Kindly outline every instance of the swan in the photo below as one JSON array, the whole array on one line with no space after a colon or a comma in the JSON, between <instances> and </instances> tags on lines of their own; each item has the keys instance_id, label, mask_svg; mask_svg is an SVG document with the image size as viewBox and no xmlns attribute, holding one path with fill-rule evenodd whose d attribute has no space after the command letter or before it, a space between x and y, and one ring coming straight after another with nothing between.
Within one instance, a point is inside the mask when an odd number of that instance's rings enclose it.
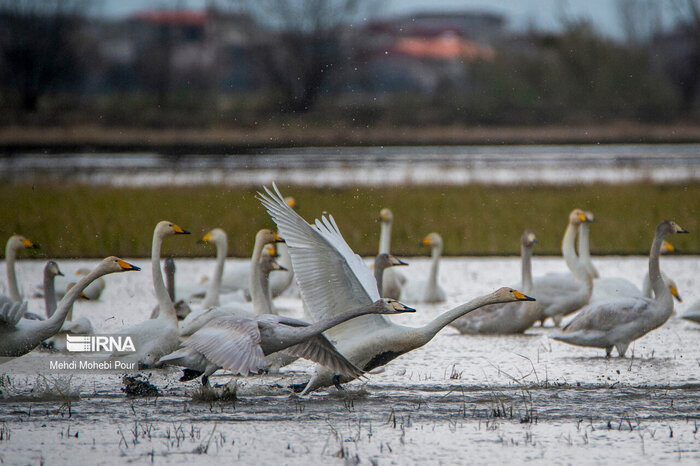
<instances>
[{"instance_id":1,"label":"swan","mask_svg":"<svg viewBox=\"0 0 700 466\"><path fill-rule=\"evenodd\" d=\"M294 278L293 267L286 243L282 242L268 245L269 249L267 253L275 258L282 268L278 270L278 273L271 275L269 284L270 290L270 297L273 299L279 296L287 290L292 283ZM244 290L244 299L251 302L252 298L249 287Z\"/></svg>"},{"instance_id":2,"label":"swan","mask_svg":"<svg viewBox=\"0 0 700 466\"><path fill-rule=\"evenodd\" d=\"M399 299L403 286L406 282L406 277L401 273L391 268L384 270L383 287L380 291L381 296L395 299ZM391 210L387 208L383 208L380 212L378 219L380 223L380 237L379 254L385 253L390 254L391 233L393 222L393 214Z\"/></svg>"},{"instance_id":3,"label":"swan","mask_svg":"<svg viewBox=\"0 0 700 466\"><path fill-rule=\"evenodd\" d=\"M512 302L503 304L497 304L485 306L454 321L450 324L463 334L506 334L521 333L528 329L538 320L540 313L535 303L525 302ZM530 294L532 290L531 259L533 246L537 243L535 235L531 230L525 230L521 237L521 290L526 294Z\"/></svg>"},{"instance_id":4,"label":"swan","mask_svg":"<svg viewBox=\"0 0 700 466\"><path fill-rule=\"evenodd\" d=\"M281 351L295 357L300 357L311 360L329 368L333 372L352 378L360 377L363 372L342 356L322 333L330 328L357 317L369 314L396 314L416 311L394 300L384 298L370 304L320 321L313 324L283 316L271 315L261 315L250 317L221 317L214 319L183 342L180 349L162 358L159 362L170 364L185 366L192 372L202 376L202 383L206 385L211 374L222 367L236 374L245 375L262 371L268 367L265 357Z\"/></svg>"},{"instance_id":5,"label":"swan","mask_svg":"<svg viewBox=\"0 0 700 466\"><path fill-rule=\"evenodd\" d=\"M615 299L594 303L587 306L557 335L553 336L554 339L575 345L602 348L606 349L606 358L611 355L613 347L617 349L619 356L623 357L630 343L665 323L673 312L673 299L661 276L659 262L661 244L664 238L672 234L688 232L672 221L662 221L656 229L649 256L649 273L655 294L655 299L633 297Z\"/></svg>"},{"instance_id":6,"label":"swan","mask_svg":"<svg viewBox=\"0 0 700 466\"><path fill-rule=\"evenodd\" d=\"M300 292L309 312L316 321L338 316L347 310L369 305L380 298L376 282L370 270L360 257L355 254L344 240L332 216L324 216L312 226L286 205L277 187L273 184L274 193L265 186L265 194L258 192L258 198L277 225L289 248ZM329 329L325 334L346 358L365 372L381 366L401 355L426 344L443 328L454 320L479 307L488 304L533 299L516 290L502 288L493 293L473 300L444 313L424 327L416 328L398 325L379 315L366 315L345 322ZM339 383L332 370L318 367L310 382L293 388L306 394L321 387Z\"/></svg>"},{"instance_id":7,"label":"swan","mask_svg":"<svg viewBox=\"0 0 700 466\"><path fill-rule=\"evenodd\" d=\"M137 271L141 269L117 257L112 256L104 259L88 276L84 277L73 287L69 291L59 303L57 308L50 318L44 321L37 321L22 319L22 307L26 308L26 303L5 303L0 309L0 357L16 357L24 355L58 332L75 300L77 299L88 284L100 276L110 273L126 271Z\"/></svg>"},{"instance_id":8,"label":"swan","mask_svg":"<svg viewBox=\"0 0 700 466\"><path fill-rule=\"evenodd\" d=\"M692 304L688 309L681 317L682 318L696 323L700 323L700 300Z\"/></svg>"},{"instance_id":9,"label":"swan","mask_svg":"<svg viewBox=\"0 0 700 466\"><path fill-rule=\"evenodd\" d=\"M234 316L251 317L255 315L272 314L276 314L272 306L269 293L269 276L271 271L280 271L285 269L271 256L267 255L263 255L258 262L257 271L252 275L256 281L252 284L255 298L252 302L252 309L247 306L241 306L245 303L239 303L221 306L215 306L197 313L191 318L185 319L180 330L180 336L185 337L191 335L215 318L236 315Z\"/></svg>"},{"instance_id":10,"label":"swan","mask_svg":"<svg viewBox=\"0 0 700 466\"><path fill-rule=\"evenodd\" d=\"M188 303L184 299L176 300L176 284L175 280L176 266L174 259L169 257L164 260L163 269L166 287L169 296L175 307L177 319L180 321L186 318L192 311ZM156 304L153 309L150 318L154 319L158 317L160 309L160 305Z\"/></svg>"},{"instance_id":11,"label":"swan","mask_svg":"<svg viewBox=\"0 0 700 466\"><path fill-rule=\"evenodd\" d=\"M397 266L408 265L407 263L397 258L390 254L386 253L380 253L375 257L374 266L374 275L378 290L383 289L383 285L384 273L387 268Z\"/></svg>"},{"instance_id":12,"label":"swan","mask_svg":"<svg viewBox=\"0 0 700 466\"><path fill-rule=\"evenodd\" d=\"M578 259L575 250L575 239L578 228L581 224L592 221L583 210L575 209L569 214L569 221L561 244L562 254L572 275L560 275L550 274L533 280L532 296L538 301L536 306L540 309L542 323L548 317L552 317L556 326L560 324L563 317L578 310L589 302L592 291L592 278Z\"/></svg>"},{"instance_id":13,"label":"swan","mask_svg":"<svg viewBox=\"0 0 700 466\"><path fill-rule=\"evenodd\" d=\"M0 295L0 300L4 301L9 300L16 302L21 302L23 299L18 286L15 268L15 261L18 252L23 249L40 249L39 245L34 243L26 237L19 235L13 235L7 240L5 253L7 274L8 286L8 295Z\"/></svg>"},{"instance_id":14,"label":"swan","mask_svg":"<svg viewBox=\"0 0 700 466\"><path fill-rule=\"evenodd\" d=\"M422 240L422 246L427 246L431 248L431 264L429 276L426 281L408 281L404 286L402 290L402 299L408 302L416 302L433 303L444 302L446 298L444 291L438 282L438 276L439 262L443 248L443 241L441 236L437 233L432 232Z\"/></svg>"},{"instance_id":15,"label":"swan","mask_svg":"<svg viewBox=\"0 0 700 466\"><path fill-rule=\"evenodd\" d=\"M58 263L50 259L46 264L44 270L43 288L46 292L44 296L46 316L49 318L53 315L57 307L57 302L54 283L55 277L60 276L64 276L59 267Z\"/></svg>"},{"instance_id":16,"label":"swan","mask_svg":"<svg viewBox=\"0 0 700 466\"><path fill-rule=\"evenodd\" d=\"M249 271L247 275L248 281L248 288L253 290L253 295L252 306L246 305L248 303L231 303L224 306L205 307L188 315L182 322L182 326L181 335L188 335L193 333L210 319L218 316L232 314L246 314L252 311L259 314L267 313L275 314L269 302L269 293L261 291L258 286L261 280L261 274L265 274L259 268L260 260L262 256L265 245L284 241L276 233L268 229L261 229L256 234L254 246L250 264L248 265ZM260 307L260 313L255 310L256 305Z\"/></svg>"},{"instance_id":17,"label":"swan","mask_svg":"<svg viewBox=\"0 0 700 466\"><path fill-rule=\"evenodd\" d=\"M121 330L117 334L130 336L136 349L134 353L113 352L110 357L120 357L138 363L139 367L149 367L156 363L162 356L173 351L179 344L178 322L175 309L164 283L160 265L161 247L163 239L169 236L184 234L190 234L179 226L169 221L160 221L156 226L153 233L151 260L153 285L160 310L157 318L148 320Z\"/></svg>"}]
</instances>

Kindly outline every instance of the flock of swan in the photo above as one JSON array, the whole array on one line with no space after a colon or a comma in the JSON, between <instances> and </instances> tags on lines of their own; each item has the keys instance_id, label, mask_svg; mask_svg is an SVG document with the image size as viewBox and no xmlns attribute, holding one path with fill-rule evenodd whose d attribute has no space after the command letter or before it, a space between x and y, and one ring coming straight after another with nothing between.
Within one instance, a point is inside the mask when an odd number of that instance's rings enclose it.
<instances>
[{"instance_id":1,"label":"flock of swan","mask_svg":"<svg viewBox=\"0 0 700 466\"><path fill-rule=\"evenodd\" d=\"M504 287L444 312L422 327L401 325L385 316L416 312L409 304L445 302L445 292L439 282L439 264L444 242L438 233L429 233L421 243L432 250L428 280L418 281L398 268L407 264L389 252L393 215L387 208L380 211L380 247L371 269L346 243L332 215L324 215L310 224L296 212L293 198L284 198L274 184L256 196L277 226L277 232L264 228L256 234L250 265L226 270L227 234L215 227L200 240L217 246L212 278L204 283L176 283L174 261L165 260L165 277L161 265L161 245L167 237L190 234L175 223L161 220L154 228L151 257L153 287L158 304L148 320L120 330L118 334L131 337L135 349L104 355L136 363L139 368L170 366L182 368L182 381L200 378L205 386L214 372L223 369L232 374L246 376L279 369L302 357L317 364L308 382L290 387L303 394L356 379L427 343L448 325L465 334L517 334L551 318L557 327L567 315L577 313L553 338L570 344L604 349L609 358L614 347L622 358L630 343L667 322L673 311L673 298L680 300L675 282L660 271L659 254L673 250L666 237L688 232L672 221L658 223L650 249L648 274L640 288L622 277L600 277L590 258L588 239L593 214L575 208L569 216L562 242L562 255L570 273L532 277L533 248L537 243L535 233L527 229L521 236L521 283L513 287ZM98 280L106 274L141 270L116 256L107 257L92 270L66 278L55 261L46 263L41 291L46 305L46 317L30 313L17 284L15 261L19 250L38 247L27 238L15 234L7 241L6 256L8 295L0 295L0 357L5 361L24 355L38 347L55 351L66 351L66 335L91 335L97 331L87 318L72 319L73 304L78 298L99 299L105 283ZM295 283L308 321L279 314L272 301ZM683 318L700 323L700 303L696 303Z\"/></svg>"}]
</instances>

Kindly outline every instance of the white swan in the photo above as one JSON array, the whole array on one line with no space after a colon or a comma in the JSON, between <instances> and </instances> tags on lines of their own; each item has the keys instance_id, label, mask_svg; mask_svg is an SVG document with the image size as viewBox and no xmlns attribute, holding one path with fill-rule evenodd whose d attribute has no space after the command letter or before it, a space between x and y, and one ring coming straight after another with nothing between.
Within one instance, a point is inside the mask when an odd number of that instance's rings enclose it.
<instances>
[{"instance_id":1,"label":"white swan","mask_svg":"<svg viewBox=\"0 0 700 466\"><path fill-rule=\"evenodd\" d=\"M454 321L450 325L454 327L462 334L505 334L522 333L533 325L540 318L540 312L534 302L513 302L484 306ZM532 290L531 259L533 246L537 243L535 235L531 230L525 230L521 237L521 290L526 294L530 294Z\"/></svg>"},{"instance_id":2,"label":"white swan","mask_svg":"<svg viewBox=\"0 0 700 466\"><path fill-rule=\"evenodd\" d=\"M258 198L263 204L277 225L289 248L297 282L303 299L310 313L316 321L340 315L348 309L354 309L371 304L380 298L375 279L364 261L352 251L343 238L332 216L316 220L315 226L310 225L285 203L277 188L273 183L274 193L265 187L266 194L258 193ZM457 318L481 306L488 304L532 299L515 290L503 288L491 294L471 301L444 313L424 327L415 328L396 325L381 315L366 315L347 321L328 330L326 334L340 352L355 365L365 371L381 366L401 355L426 344L443 328ZM293 387L306 393L339 382L333 371L318 366L316 372L309 383Z\"/></svg>"},{"instance_id":3,"label":"white swan","mask_svg":"<svg viewBox=\"0 0 700 466\"><path fill-rule=\"evenodd\" d=\"M89 283L100 276L110 273L135 270L141 269L113 256L104 259L88 276L84 277L70 290L59 303L55 313L45 321L39 321L22 319L23 310L18 309L22 307L26 308L26 303L5 303L0 310L0 357L17 357L27 353L60 330L65 318L74 302Z\"/></svg>"},{"instance_id":4,"label":"white swan","mask_svg":"<svg viewBox=\"0 0 700 466\"><path fill-rule=\"evenodd\" d=\"M157 318L148 320L121 330L117 334L130 336L137 352L132 353L114 352L111 357L119 357L132 362L136 362L139 367L149 367L154 365L162 356L175 350L179 344L178 322L175 309L164 283L160 264L161 246L164 238L170 236L189 233L174 223L167 221L161 221L156 226L153 234L151 259L152 271L152 278L156 296L160 310Z\"/></svg>"},{"instance_id":5,"label":"white swan","mask_svg":"<svg viewBox=\"0 0 700 466\"><path fill-rule=\"evenodd\" d=\"M183 299L177 299L176 292L176 283L175 279L176 267L174 259L172 257L168 257L163 262L163 269L166 287L169 296L175 307L177 319L180 321L186 318L192 311L188 303ZM150 318L154 319L158 317L160 309L160 305L156 304L153 309Z\"/></svg>"},{"instance_id":6,"label":"white swan","mask_svg":"<svg viewBox=\"0 0 700 466\"><path fill-rule=\"evenodd\" d=\"M696 323L700 323L700 299L690 306L686 312L680 317L682 318Z\"/></svg>"},{"instance_id":7,"label":"white swan","mask_svg":"<svg viewBox=\"0 0 700 466\"><path fill-rule=\"evenodd\" d=\"M333 371L351 378L358 378L363 372L342 356L322 333L332 327L348 320L368 314L396 314L416 311L390 299L381 299L369 305L311 324L284 316L268 315L261 315L250 317L220 317L210 322L183 342L180 349L162 358L160 362L188 367L190 374L202 375L202 382L206 385L211 374L222 367L236 374L245 375L259 372L267 368L268 364L265 357L278 352L283 352L293 357L300 357L314 361Z\"/></svg>"},{"instance_id":8,"label":"white swan","mask_svg":"<svg viewBox=\"0 0 700 466\"><path fill-rule=\"evenodd\" d=\"M534 279L533 284L532 295L537 301L537 307L541 310L542 322L548 317L552 317L556 326L560 324L563 317L578 310L589 302L592 291L592 278L578 259L575 250L575 239L579 226L583 223L591 221L581 209L574 209L569 216L569 221L561 244L562 254L572 275L556 275L552 274Z\"/></svg>"},{"instance_id":9,"label":"white swan","mask_svg":"<svg viewBox=\"0 0 700 466\"><path fill-rule=\"evenodd\" d=\"M397 258L390 254L386 253L381 253L376 256L373 266L374 268L374 275L378 290L383 289L383 283L384 273L387 268L397 266L405 266L409 264Z\"/></svg>"},{"instance_id":10,"label":"white swan","mask_svg":"<svg viewBox=\"0 0 700 466\"><path fill-rule=\"evenodd\" d=\"M403 287L407 280L403 274L391 268L384 270L383 287L380 291L381 296L395 299L399 299ZM379 254L385 253L390 255L391 233L393 222L393 214L391 210L387 208L383 208L380 212L378 219L381 225L380 234Z\"/></svg>"},{"instance_id":11,"label":"white swan","mask_svg":"<svg viewBox=\"0 0 700 466\"><path fill-rule=\"evenodd\" d=\"M438 283L439 267L439 263L443 249L443 241L441 236L437 233L432 232L422 240L422 246L427 246L431 248L431 263L429 275L427 280L421 281L410 280L405 283L402 289L402 299L407 302L414 302L433 303L444 302L446 298L444 290Z\"/></svg>"},{"instance_id":12,"label":"white swan","mask_svg":"<svg viewBox=\"0 0 700 466\"><path fill-rule=\"evenodd\" d=\"M195 332L208 321L216 317L227 315L245 315L252 312L258 314L276 314L269 303L269 293L259 289L263 273L259 267L264 248L266 244L282 242L281 238L274 232L268 229L263 229L256 233L255 242L247 276L249 289L253 290L253 297L252 306L242 302L229 303L223 306L205 307L188 315L182 322L181 331L182 336L190 335Z\"/></svg>"},{"instance_id":13,"label":"white swan","mask_svg":"<svg viewBox=\"0 0 700 466\"><path fill-rule=\"evenodd\" d=\"M607 358L611 355L613 347L617 349L619 356L623 357L630 343L666 322L673 311L673 299L661 276L659 262L661 244L664 238L675 233L688 233L672 221L662 221L657 227L650 251L649 260L649 272L656 297L652 299L646 298L624 298L594 303L584 308L554 339L579 346L605 348Z\"/></svg>"},{"instance_id":14,"label":"white swan","mask_svg":"<svg viewBox=\"0 0 700 466\"><path fill-rule=\"evenodd\" d=\"M0 300L3 301L10 300L16 302L21 302L23 298L18 286L15 268L15 261L18 252L23 249L37 249L41 247L22 235L13 235L8 240L6 244L5 256L8 285L8 295L0 295Z\"/></svg>"}]
</instances>

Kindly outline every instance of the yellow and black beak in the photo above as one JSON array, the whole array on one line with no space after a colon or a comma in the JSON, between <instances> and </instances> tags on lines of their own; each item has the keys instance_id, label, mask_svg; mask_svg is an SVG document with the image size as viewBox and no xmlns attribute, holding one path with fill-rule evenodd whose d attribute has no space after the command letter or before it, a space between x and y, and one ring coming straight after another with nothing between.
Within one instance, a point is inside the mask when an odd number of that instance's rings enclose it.
<instances>
[{"instance_id":1,"label":"yellow and black beak","mask_svg":"<svg viewBox=\"0 0 700 466\"><path fill-rule=\"evenodd\" d=\"M391 256L390 260L390 264L393 266L405 266L409 265L408 263L400 259L393 256Z\"/></svg>"},{"instance_id":2,"label":"yellow and black beak","mask_svg":"<svg viewBox=\"0 0 700 466\"><path fill-rule=\"evenodd\" d=\"M392 304L395 311L399 313L403 313L416 312L416 309L407 306L395 300Z\"/></svg>"},{"instance_id":3,"label":"yellow and black beak","mask_svg":"<svg viewBox=\"0 0 700 466\"><path fill-rule=\"evenodd\" d=\"M581 222L585 222L587 221L587 217L584 213L580 213L579 212L578 217Z\"/></svg>"},{"instance_id":4,"label":"yellow and black beak","mask_svg":"<svg viewBox=\"0 0 700 466\"><path fill-rule=\"evenodd\" d=\"M286 242L277 234L279 233L273 232L272 235L276 243L277 242Z\"/></svg>"},{"instance_id":5,"label":"yellow and black beak","mask_svg":"<svg viewBox=\"0 0 700 466\"><path fill-rule=\"evenodd\" d=\"M289 270L285 267L279 264L278 265L278 266L276 270L281 271L287 271Z\"/></svg>"},{"instance_id":6,"label":"yellow and black beak","mask_svg":"<svg viewBox=\"0 0 700 466\"><path fill-rule=\"evenodd\" d=\"M518 301L536 301L535 298L530 297L516 290L512 290L512 293Z\"/></svg>"},{"instance_id":7,"label":"yellow and black beak","mask_svg":"<svg viewBox=\"0 0 700 466\"><path fill-rule=\"evenodd\" d=\"M429 246L431 245L431 241L430 237L425 237L421 242L421 246Z\"/></svg>"},{"instance_id":8,"label":"yellow and black beak","mask_svg":"<svg viewBox=\"0 0 700 466\"><path fill-rule=\"evenodd\" d=\"M190 232L183 229L179 226L175 224L174 224L170 226L172 227L172 228L176 234L190 234Z\"/></svg>"},{"instance_id":9,"label":"yellow and black beak","mask_svg":"<svg viewBox=\"0 0 700 466\"><path fill-rule=\"evenodd\" d=\"M140 271L141 269L140 267L136 266L125 261L119 258L118 263L123 271Z\"/></svg>"},{"instance_id":10,"label":"yellow and black beak","mask_svg":"<svg viewBox=\"0 0 700 466\"><path fill-rule=\"evenodd\" d=\"M680 295L676 286L672 286L669 288L672 296L679 302L683 302L683 301Z\"/></svg>"},{"instance_id":11,"label":"yellow and black beak","mask_svg":"<svg viewBox=\"0 0 700 466\"><path fill-rule=\"evenodd\" d=\"M205 235L201 239L197 241L197 244L203 244L208 243L211 239L212 235L211 232L210 232Z\"/></svg>"},{"instance_id":12,"label":"yellow and black beak","mask_svg":"<svg viewBox=\"0 0 700 466\"><path fill-rule=\"evenodd\" d=\"M40 249L40 245L36 243L34 243L28 239L23 237L22 242L25 248L30 249Z\"/></svg>"}]
</instances>

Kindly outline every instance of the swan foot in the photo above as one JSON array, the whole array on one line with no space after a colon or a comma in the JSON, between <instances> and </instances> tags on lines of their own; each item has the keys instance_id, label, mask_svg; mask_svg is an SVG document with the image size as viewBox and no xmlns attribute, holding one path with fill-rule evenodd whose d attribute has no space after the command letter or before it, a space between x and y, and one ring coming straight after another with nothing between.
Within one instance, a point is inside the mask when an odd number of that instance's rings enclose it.
<instances>
[{"instance_id":1,"label":"swan foot","mask_svg":"<svg viewBox=\"0 0 700 466\"><path fill-rule=\"evenodd\" d=\"M288 386L294 393L299 393L303 392L306 388L308 384L308 382L305 383L293 384L292 384Z\"/></svg>"},{"instance_id":2,"label":"swan foot","mask_svg":"<svg viewBox=\"0 0 700 466\"><path fill-rule=\"evenodd\" d=\"M204 386L209 386L209 377L205 374L203 374L201 379L203 387Z\"/></svg>"},{"instance_id":3,"label":"swan foot","mask_svg":"<svg viewBox=\"0 0 700 466\"><path fill-rule=\"evenodd\" d=\"M183 382L195 379L199 377L200 375L204 374L204 372L186 368L182 370L183 374L179 381Z\"/></svg>"},{"instance_id":4,"label":"swan foot","mask_svg":"<svg viewBox=\"0 0 700 466\"><path fill-rule=\"evenodd\" d=\"M605 348L606 352L606 358L610 358L612 353L613 347L614 346L610 346Z\"/></svg>"},{"instance_id":5,"label":"swan foot","mask_svg":"<svg viewBox=\"0 0 700 466\"><path fill-rule=\"evenodd\" d=\"M618 343L620 344L616 344L615 346L618 352L619 357L625 358L625 353L629 345L629 343Z\"/></svg>"},{"instance_id":6,"label":"swan foot","mask_svg":"<svg viewBox=\"0 0 700 466\"><path fill-rule=\"evenodd\" d=\"M340 379L340 375L337 374L333 376L333 385L339 390L346 390L341 385Z\"/></svg>"},{"instance_id":7,"label":"swan foot","mask_svg":"<svg viewBox=\"0 0 700 466\"><path fill-rule=\"evenodd\" d=\"M554 322L554 326L556 327L560 327L561 321L562 323L563 316L559 314L557 314L552 317L552 318Z\"/></svg>"}]
</instances>

